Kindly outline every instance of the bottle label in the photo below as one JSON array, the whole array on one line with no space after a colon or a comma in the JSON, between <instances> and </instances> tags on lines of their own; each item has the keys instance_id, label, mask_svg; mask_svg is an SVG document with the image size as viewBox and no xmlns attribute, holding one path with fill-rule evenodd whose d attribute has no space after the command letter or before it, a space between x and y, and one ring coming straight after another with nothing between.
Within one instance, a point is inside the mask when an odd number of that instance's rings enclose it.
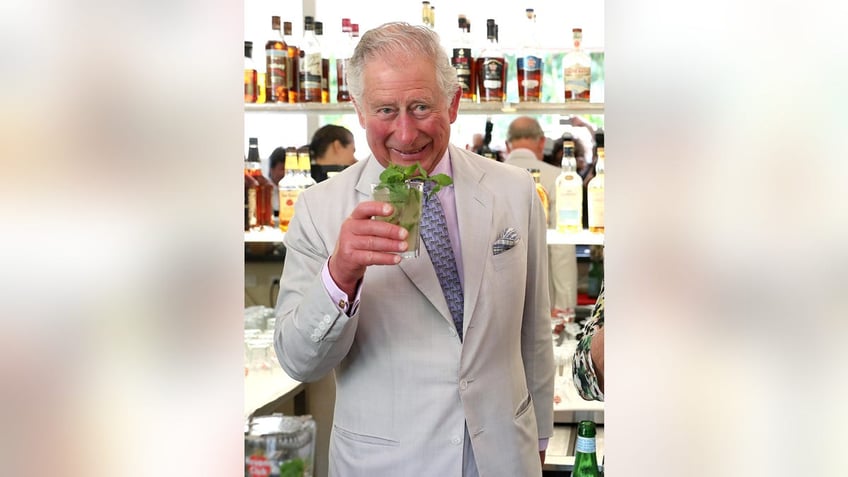
<instances>
[{"instance_id":1,"label":"bottle label","mask_svg":"<svg viewBox=\"0 0 848 477\"><path fill-rule=\"evenodd\" d=\"M604 206L603 189L598 189L590 188L588 192L588 204L589 226L592 227L604 227Z\"/></svg>"},{"instance_id":2,"label":"bottle label","mask_svg":"<svg viewBox=\"0 0 848 477\"><path fill-rule=\"evenodd\" d=\"M287 51L274 49L266 49L266 84L266 95L268 100L272 102L287 101L287 94L285 91L287 88L287 66L288 60ZM283 93L286 93L286 97L282 98Z\"/></svg>"},{"instance_id":3,"label":"bottle label","mask_svg":"<svg viewBox=\"0 0 848 477\"><path fill-rule=\"evenodd\" d=\"M462 88L463 93L467 93L471 92L472 60L470 48L454 48L451 62L456 70L457 78Z\"/></svg>"},{"instance_id":4,"label":"bottle label","mask_svg":"<svg viewBox=\"0 0 848 477\"><path fill-rule=\"evenodd\" d=\"M286 231L289 223L293 217L295 204L302 189L279 189L279 220L280 226L283 231Z\"/></svg>"},{"instance_id":5,"label":"bottle label","mask_svg":"<svg viewBox=\"0 0 848 477\"><path fill-rule=\"evenodd\" d=\"M578 436L576 441L575 448L575 453L596 453L596 443L595 438L584 437Z\"/></svg>"},{"instance_id":6,"label":"bottle label","mask_svg":"<svg viewBox=\"0 0 848 477\"><path fill-rule=\"evenodd\" d=\"M320 89L322 84L322 58L320 52L316 53L306 53L302 59L301 72L301 89L308 89L313 88Z\"/></svg>"},{"instance_id":7,"label":"bottle label","mask_svg":"<svg viewBox=\"0 0 848 477\"><path fill-rule=\"evenodd\" d=\"M585 95L590 90L591 80L591 72L590 67L577 65L575 65L565 68L565 83L566 97L576 99L580 98Z\"/></svg>"},{"instance_id":8,"label":"bottle label","mask_svg":"<svg viewBox=\"0 0 848 477\"><path fill-rule=\"evenodd\" d=\"M489 89L500 89L502 85L502 77L504 65L502 58L488 58L483 61L483 87Z\"/></svg>"},{"instance_id":9,"label":"bottle label","mask_svg":"<svg viewBox=\"0 0 848 477\"><path fill-rule=\"evenodd\" d=\"M535 56L529 55L524 57L520 57L516 59L516 63L518 71L525 71L527 72L538 71L542 69L542 59Z\"/></svg>"},{"instance_id":10,"label":"bottle label","mask_svg":"<svg viewBox=\"0 0 848 477\"><path fill-rule=\"evenodd\" d=\"M248 191L248 219L250 227L255 227L259 225L257 211L257 191L255 187L251 187Z\"/></svg>"},{"instance_id":11,"label":"bottle label","mask_svg":"<svg viewBox=\"0 0 848 477\"><path fill-rule=\"evenodd\" d=\"M272 472L272 466L270 461L265 457L261 455L252 455L246 459L247 473L250 477L269 477Z\"/></svg>"}]
</instances>

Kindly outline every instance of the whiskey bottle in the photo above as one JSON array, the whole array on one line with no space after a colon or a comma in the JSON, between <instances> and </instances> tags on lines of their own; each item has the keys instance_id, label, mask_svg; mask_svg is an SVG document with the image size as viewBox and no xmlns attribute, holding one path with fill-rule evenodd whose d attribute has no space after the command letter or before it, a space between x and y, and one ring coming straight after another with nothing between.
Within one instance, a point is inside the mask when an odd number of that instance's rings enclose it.
<instances>
[{"instance_id":1,"label":"whiskey bottle","mask_svg":"<svg viewBox=\"0 0 848 477\"><path fill-rule=\"evenodd\" d=\"M451 62L456 71L457 78L462 89L461 101L472 102L476 101L476 83L474 75L474 59L472 56L472 50L471 43L468 31L468 23L465 15L458 15L458 27L459 31L452 49Z\"/></svg>"},{"instance_id":2,"label":"whiskey bottle","mask_svg":"<svg viewBox=\"0 0 848 477\"><path fill-rule=\"evenodd\" d=\"M581 47L582 39L582 28L573 28L573 48L563 57L565 86L565 102L590 102L591 71L591 59Z\"/></svg>"},{"instance_id":3,"label":"whiskey bottle","mask_svg":"<svg viewBox=\"0 0 848 477\"><path fill-rule=\"evenodd\" d=\"M279 196L279 210L278 215L280 231L286 232L294 213L295 204L303 187L299 179L298 160L297 148L287 146L285 158L285 174L278 184Z\"/></svg>"},{"instance_id":4,"label":"whiskey bottle","mask_svg":"<svg viewBox=\"0 0 848 477\"><path fill-rule=\"evenodd\" d=\"M259 185L257 181L249 174L245 166L244 174L245 188L245 194L244 205L245 209L244 226L244 231L248 231L255 227L258 222L256 213L257 197L257 193Z\"/></svg>"},{"instance_id":5,"label":"whiskey bottle","mask_svg":"<svg viewBox=\"0 0 848 477\"><path fill-rule=\"evenodd\" d=\"M599 477L599 470L597 461L596 444L596 427L594 422L585 420L579 422L577 439L575 445L575 455L574 464L571 477Z\"/></svg>"},{"instance_id":6,"label":"whiskey bottle","mask_svg":"<svg viewBox=\"0 0 848 477\"><path fill-rule=\"evenodd\" d=\"M526 16L524 42L516 59L518 94L519 102L537 102L541 101L543 62L540 43L537 34L535 13L533 7L525 10Z\"/></svg>"},{"instance_id":7,"label":"whiskey bottle","mask_svg":"<svg viewBox=\"0 0 848 477\"><path fill-rule=\"evenodd\" d=\"M298 99L299 83L298 77L299 65L299 49L296 45L292 32L292 23L288 21L283 23L284 40L287 47L287 76L286 80L288 93L288 103L296 103Z\"/></svg>"},{"instance_id":8,"label":"whiskey bottle","mask_svg":"<svg viewBox=\"0 0 848 477\"><path fill-rule=\"evenodd\" d=\"M288 56L287 46L280 30L280 16L272 16L272 28L265 46L266 70L265 86L266 94L266 102L270 103L287 102L288 100L287 70Z\"/></svg>"},{"instance_id":9,"label":"whiskey bottle","mask_svg":"<svg viewBox=\"0 0 848 477\"><path fill-rule=\"evenodd\" d=\"M536 191L539 196L542 203L545 214L546 224L550 224L550 217L549 219L550 211L550 201L548 192L545 188L541 183L541 173L540 169L536 168L528 169L531 174L535 182Z\"/></svg>"},{"instance_id":10,"label":"whiskey bottle","mask_svg":"<svg viewBox=\"0 0 848 477\"><path fill-rule=\"evenodd\" d=\"M350 102L351 100L347 83L347 70L349 62L353 52L352 43L352 33L351 22L349 18L342 18L342 34L339 49L336 55L336 67L337 89L336 101L339 103L346 102Z\"/></svg>"},{"instance_id":11,"label":"whiskey bottle","mask_svg":"<svg viewBox=\"0 0 848 477\"><path fill-rule=\"evenodd\" d=\"M321 69L322 73L321 86L321 102L325 104L329 103L330 96L329 81L330 53L323 36L323 23L317 21L314 23L315 29L315 34L321 53Z\"/></svg>"},{"instance_id":12,"label":"whiskey bottle","mask_svg":"<svg viewBox=\"0 0 848 477\"><path fill-rule=\"evenodd\" d=\"M587 185L588 219L588 223L590 232L599 233L603 233L605 229L604 224L605 207L604 204L604 187L605 165L605 152L603 146L603 139L601 139L595 166L595 176L591 179Z\"/></svg>"},{"instance_id":13,"label":"whiskey bottle","mask_svg":"<svg viewBox=\"0 0 848 477\"><path fill-rule=\"evenodd\" d=\"M582 228L582 220L583 182L581 177L576 170L576 159L574 155L574 139L570 134L563 135L563 156L561 164L562 169L556 180L556 228L559 233L579 233Z\"/></svg>"},{"instance_id":14,"label":"whiskey bottle","mask_svg":"<svg viewBox=\"0 0 848 477\"><path fill-rule=\"evenodd\" d=\"M253 42L251 41L244 41L244 103L255 103L258 97L257 78L257 71L252 58Z\"/></svg>"},{"instance_id":15,"label":"whiskey bottle","mask_svg":"<svg viewBox=\"0 0 848 477\"><path fill-rule=\"evenodd\" d=\"M262 173L261 164L258 148L258 138L251 137L249 140L249 146L247 160L245 164L247 173L257 181L258 185L256 196L256 225L259 229L273 225L272 218L272 195L274 188L272 182Z\"/></svg>"},{"instance_id":16,"label":"whiskey bottle","mask_svg":"<svg viewBox=\"0 0 848 477\"><path fill-rule=\"evenodd\" d=\"M322 81L322 54L314 30L314 18L311 16L304 16L304 34L300 45L299 60L299 83L298 102L302 103L315 102L320 103L322 99L321 95Z\"/></svg>"},{"instance_id":17,"label":"whiskey bottle","mask_svg":"<svg viewBox=\"0 0 848 477\"><path fill-rule=\"evenodd\" d=\"M498 44L496 34L496 25L494 19L487 19L487 41L476 61L478 80L478 96L480 102L503 102L505 98L507 66L502 52Z\"/></svg>"}]
</instances>

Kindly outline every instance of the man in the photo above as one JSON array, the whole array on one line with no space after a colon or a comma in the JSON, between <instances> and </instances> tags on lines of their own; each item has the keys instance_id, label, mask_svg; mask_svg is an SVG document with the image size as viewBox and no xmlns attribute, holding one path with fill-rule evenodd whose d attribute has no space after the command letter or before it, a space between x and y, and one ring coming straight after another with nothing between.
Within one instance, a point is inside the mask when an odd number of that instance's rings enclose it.
<instances>
[{"instance_id":1,"label":"man","mask_svg":"<svg viewBox=\"0 0 848 477\"><path fill-rule=\"evenodd\" d=\"M541 476L541 460L553 427L553 390L554 370L548 298L544 213L529 174L449 145L450 129L457 116L461 92L454 72L436 34L428 28L392 22L364 33L351 59L348 80L354 105L372 154L335 176L304 191L297 201L295 214L285 238L287 252L277 307L275 348L284 370L295 379L309 382L335 371L336 398L329 459L330 475L347 477L446 476L516 477ZM417 258L401 260L397 253L406 249L406 229L371 217L391 215L391 205L371 200L371 187L390 163L406 166L418 163L431 175L442 173L451 176L454 183L424 201L425 214L441 205L443 220L422 222L422 247ZM446 269L456 269L462 293L445 295L440 277ZM441 248L427 243L439 223L448 225ZM459 319L452 313L460 297Z\"/></svg>"},{"instance_id":2,"label":"man","mask_svg":"<svg viewBox=\"0 0 848 477\"><path fill-rule=\"evenodd\" d=\"M562 169L545 162L543 156L546 139L544 132L536 119L526 116L521 116L512 121L508 128L506 146L509 153L504 163L524 169L536 168L540 170L540 182L549 194L549 212L548 228L556 228L556 179ZM576 254L574 245L557 244L548 246L549 264L549 291L552 309L551 314L565 313L570 309L572 313L576 307L577 284L577 271Z\"/></svg>"}]
</instances>

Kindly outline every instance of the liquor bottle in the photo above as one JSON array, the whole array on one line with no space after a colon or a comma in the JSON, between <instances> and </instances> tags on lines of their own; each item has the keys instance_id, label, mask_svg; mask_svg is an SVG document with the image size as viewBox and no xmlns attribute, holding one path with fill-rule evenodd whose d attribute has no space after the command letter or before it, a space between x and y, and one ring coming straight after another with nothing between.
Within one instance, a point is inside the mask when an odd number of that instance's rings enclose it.
<instances>
[{"instance_id":1,"label":"liquor bottle","mask_svg":"<svg viewBox=\"0 0 848 477\"><path fill-rule=\"evenodd\" d=\"M550 214L550 202L549 193L541 183L541 173L540 169L536 168L528 169L531 174L535 182L536 191L539 196L542 203L545 214L546 224L550 224L549 212Z\"/></svg>"},{"instance_id":2,"label":"liquor bottle","mask_svg":"<svg viewBox=\"0 0 848 477\"><path fill-rule=\"evenodd\" d=\"M587 184L588 222L590 232L597 233L603 233L605 229L604 224L604 187L605 165L605 154L603 146L598 147L598 157L596 158L595 175ZM603 138L600 143L603 144Z\"/></svg>"},{"instance_id":3,"label":"liquor bottle","mask_svg":"<svg viewBox=\"0 0 848 477\"><path fill-rule=\"evenodd\" d=\"M272 196L274 188L270 180L264 176L261 167L261 163L258 148L258 138L251 137L249 140L249 146L247 159L245 165L246 170L257 182L259 186L257 190L256 199L256 227L261 228L273 225L272 218Z\"/></svg>"},{"instance_id":4,"label":"liquor bottle","mask_svg":"<svg viewBox=\"0 0 848 477\"><path fill-rule=\"evenodd\" d=\"M505 98L505 83L507 68L503 54L496 40L496 27L494 19L487 19L487 41L475 63L477 68L478 82L478 97L480 102L503 102Z\"/></svg>"},{"instance_id":5,"label":"liquor bottle","mask_svg":"<svg viewBox=\"0 0 848 477\"><path fill-rule=\"evenodd\" d=\"M248 172L246 167L244 171L245 189L245 208L244 231L248 231L256 226L257 222L256 208L257 202L257 192L259 187L258 183Z\"/></svg>"},{"instance_id":6,"label":"liquor bottle","mask_svg":"<svg viewBox=\"0 0 848 477\"><path fill-rule=\"evenodd\" d=\"M576 159L574 155L574 141L572 136L566 133L563 137L563 156L561 164L562 169L556 180L556 228L559 233L579 233L582 228L582 218L583 184L581 176L576 172Z\"/></svg>"},{"instance_id":7,"label":"liquor bottle","mask_svg":"<svg viewBox=\"0 0 848 477\"><path fill-rule=\"evenodd\" d=\"M430 23L430 12L431 10L430 5L430 1L425 0L421 2L422 4L422 22L424 26L428 26L432 28L432 26Z\"/></svg>"},{"instance_id":8,"label":"liquor bottle","mask_svg":"<svg viewBox=\"0 0 848 477\"><path fill-rule=\"evenodd\" d=\"M253 42L251 41L244 41L244 99L245 103L255 103L258 99L257 76L257 71L252 58Z\"/></svg>"},{"instance_id":9,"label":"liquor bottle","mask_svg":"<svg viewBox=\"0 0 848 477\"><path fill-rule=\"evenodd\" d=\"M316 21L314 24L316 39L318 42L322 57L321 62L322 77L321 82L321 102L325 104L329 102L330 95L329 84L329 71L330 63L329 50L323 36L323 22Z\"/></svg>"},{"instance_id":10,"label":"liquor bottle","mask_svg":"<svg viewBox=\"0 0 848 477\"><path fill-rule=\"evenodd\" d=\"M286 232L294 213L294 207L300 193L303 189L299 178L297 149L293 147L287 147L285 159L285 174L278 184L279 196L279 210L278 215L280 231Z\"/></svg>"},{"instance_id":11,"label":"liquor bottle","mask_svg":"<svg viewBox=\"0 0 848 477\"><path fill-rule=\"evenodd\" d=\"M599 477L600 475L597 461L596 446L596 427L594 422L586 420L582 420L578 426L578 434L575 446L575 459L571 477Z\"/></svg>"},{"instance_id":12,"label":"liquor bottle","mask_svg":"<svg viewBox=\"0 0 848 477\"><path fill-rule=\"evenodd\" d=\"M573 28L573 48L563 57L565 86L565 102L590 102L591 71L591 59L581 47L582 37L582 28Z\"/></svg>"},{"instance_id":13,"label":"liquor bottle","mask_svg":"<svg viewBox=\"0 0 848 477\"><path fill-rule=\"evenodd\" d=\"M288 56L287 46L280 30L280 16L272 16L272 28L267 42L265 46L266 68L266 102L270 103L287 102L288 100L287 70Z\"/></svg>"},{"instance_id":14,"label":"liquor bottle","mask_svg":"<svg viewBox=\"0 0 848 477\"><path fill-rule=\"evenodd\" d=\"M288 21L283 23L284 40L287 46L287 76L286 80L288 93L288 103L296 103L298 99L299 83L298 77L299 65L299 49L295 44L295 40L292 33L292 23Z\"/></svg>"},{"instance_id":15,"label":"liquor bottle","mask_svg":"<svg viewBox=\"0 0 848 477\"><path fill-rule=\"evenodd\" d=\"M458 35L454 41L454 45L452 49L451 62L456 71L457 78L462 89L461 101L467 101L474 102L476 99L476 83L473 72L474 59L472 56L472 50L471 43L467 28L468 23L465 15L460 14L458 17Z\"/></svg>"},{"instance_id":16,"label":"liquor bottle","mask_svg":"<svg viewBox=\"0 0 848 477\"><path fill-rule=\"evenodd\" d=\"M435 6L431 4L430 6L429 17L429 22L430 28L435 30Z\"/></svg>"},{"instance_id":17,"label":"liquor bottle","mask_svg":"<svg viewBox=\"0 0 848 477\"><path fill-rule=\"evenodd\" d=\"M311 16L304 16L304 34L300 45L299 60L299 82L298 103L321 102L322 70L322 54L314 30L314 18Z\"/></svg>"},{"instance_id":18,"label":"liquor bottle","mask_svg":"<svg viewBox=\"0 0 848 477\"><path fill-rule=\"evenodd\" d=\"M535 13L533 8L525 9L526 16L524 42L516 59L519 102L539 102L541 98L543 63L540 44L537 34Z\"/></svg>"},{"instance_id":19,"label":"liquor bottle","mask_svg":"<svg viewBox=\"0 0 848 477\"><path fill-rule=\"evenodd\" d=\"M298 149L298 166L301 176L300 180L303 188L308 188L317 183L311 174L311 163L309 150L309 146L304 146Z\"/></svg>"},{"instance_id":20,"label":"liquor bottle","mask_svg":"<svg viewBox=\"0 0 848 477\"><path fill-rule=\"evenodd\" d=\"M338 51L336 55L336 67L337 89L336 101L340 103L345 102L350 102L351 100L347 83L347 70L349 62L353 52L352 45L352 33L351 22L349 18L342 18L342 34Z\"/></svg>"}]
</instances>

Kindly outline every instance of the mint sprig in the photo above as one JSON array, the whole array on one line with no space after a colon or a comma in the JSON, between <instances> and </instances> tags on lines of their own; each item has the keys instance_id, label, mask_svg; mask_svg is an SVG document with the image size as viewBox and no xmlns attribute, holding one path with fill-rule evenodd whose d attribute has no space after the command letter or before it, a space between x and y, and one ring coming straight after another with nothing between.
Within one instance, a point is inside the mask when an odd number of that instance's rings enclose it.
<instances>
[{"instance_id":1,"label":"mint sprig","mask_svg":"<svg viewBox=\"0 0 848 477\"><path fill-rule=\"evenodd\" d=\"M391 163L380 175L380 181L379 188L388 188L392 194L399 193L404 190L403 185L410 180L419 180L423 182L431 182L434 184L430 195L437 193L441 188L453 184L452 178L444 174L436 174L432 176L428 175L427 171L421 167L420 162L409 166L402 166Z\"/></svg>"}]
</instances>

